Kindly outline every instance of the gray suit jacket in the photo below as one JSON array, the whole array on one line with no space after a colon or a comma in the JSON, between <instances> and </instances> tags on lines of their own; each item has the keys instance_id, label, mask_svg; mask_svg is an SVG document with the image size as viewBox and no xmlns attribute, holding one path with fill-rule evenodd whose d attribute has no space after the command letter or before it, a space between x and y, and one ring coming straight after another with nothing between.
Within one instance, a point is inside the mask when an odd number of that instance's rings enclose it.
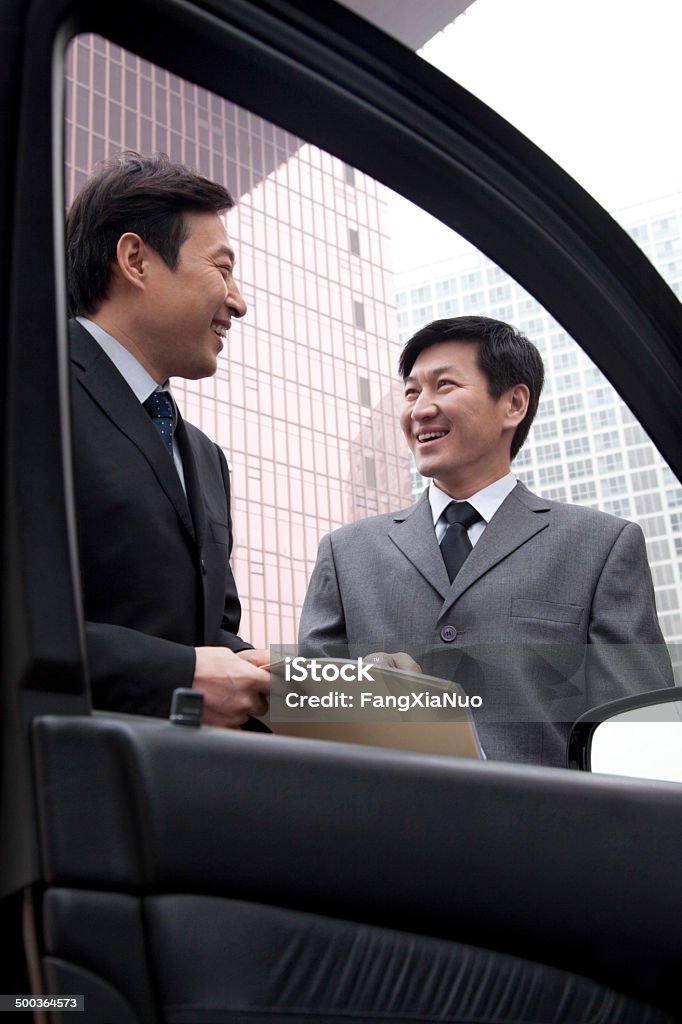
<instances>
[{"instance_id":1,"label":"gray suit jacket","mask_svg":"<svg viewBox=\"0 0 682 1024\"><path fill-rule=\"evenodd\" d=\"M299 646L308 655L352 657L372 651L409 651L427 673L459 681L470 694L482 696L483 707L476 717L487 756L563 766L568 724L590 707L631 693L673 684L670 663L657 620L653 588L642 532L637 525L591 509L544 500L519 483L500 506L453 583L449 582L435 534L427 491L416 505L399 513L381 515L346 526L323 538L300 619Z\"/></svg>"}]
</instances>

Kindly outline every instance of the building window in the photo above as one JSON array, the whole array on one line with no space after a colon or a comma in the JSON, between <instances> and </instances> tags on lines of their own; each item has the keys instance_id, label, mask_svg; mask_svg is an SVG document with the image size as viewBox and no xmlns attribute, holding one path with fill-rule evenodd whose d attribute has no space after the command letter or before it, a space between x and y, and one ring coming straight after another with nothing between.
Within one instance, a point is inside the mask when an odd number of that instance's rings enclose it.
<instances>
[{"instance_id":1,"label":"building window","mask_svg":"<svg viewBox=\"0 0 682 1024\"><path fill-rule=\"evenodd\" d=\"M359 391L359 399L361 404L371 408L371 397L370 382L368 378L362 377L358 377Z\"/></svg>"},{"instance_id":2,"label":"building window","mask_svg":"<svg viewBox=\"0 0 682 1024\"><path fill-rule=\"evenodd\" d=\"M585 432L587 429L587 422L585 416L571 416L563 422L563 430L564 434L573 434Z\"/></svg>"},{"instance_id":3,"label":"building window","mask_svg":"<svg viewBox=\"0 0 682 1024\"><path fill-rule=\"evenodd\" d=\"M641 448L636 448L628 452L628 466L633 469L655 465L655 456L652 447L643 447Z\"/></svg>"},{"instance_id":4,"label":"building window","mask_svg":"<svg viewBox=\"0 0 682 1024\"><path fill-rule=\"evenodd\" d=\"M658 478L655 470L646 470L632 474L632 480L633 490L638 491L654 490L658 488Z\"/></svg>"},{"instance_id":5,"label":"building window","mask_svg":"<svg viewBox=\"0 0 682 1024\"><path fill-rule=\"evenodd\" d=\"M656 594L656 603L659 611L671 611L679 609L679 603L676 590L672 589L668 590L658 590Z\"/></svg>"},{"instance_id":6,"label":"building window","mask_svg":"<svg viewBox=\"0 0 682 1024\"><path fill-rule=\"evenodd\" d=\"M365 319L364 303L355 300L353 304L354 308L354 323L357 328L361 330L366 330Z\"/></svg>"},{"instance_id":7,"label":"building window","mask_svg":"<svg viewBox=\"0 0 682 1024\"><path fill-rule=\"evenodd\" d=\"M597 462L599 475L615 472L622 471L624 467L623 458L621 452L614 452L604 456L599 457Z\"/></svg>"},{"instance_id":8,"label":"building window","mask_svg":"<svg viewBox=\"0 0 682 1024\"><path fill-rule=\"evenodd\" d=\"M470 273L464 274L462 278L462 284L463 288L469 290L480 287L483 283L482 272L474 272Z\"/></svg>"},{"instance_id":9,"label":"building window","mask_svg":"<svg viewBox=\"0 0 682 1024\"><path fill-rule=\"evenodd\" d=\"M556 376L556 387L558 391L570 391L579 389L581 386L581 380L580 375L577 371L572 373L563 374Z\"/></svg>"},{"instance_id":10,"label":"building window","mask_svg":"<svg viewBox=\"0 0 682 1024\"><path fill-rule=\"evenodd\" d=\"M575 479L586 476L590 476L594 473L592 459L576 460L575 462L568 463L568 474L570 479Z\"/></svg>"},{"instance_id":11,"label":"building window","mask_svg":"<svg viewBox=\"0 0 682 1024\"><path fill-rule=\"evenodd\" d=\"M603 510L619 517L628 518L631 516L631 508L629 500L624 498L603 502Z\"/></svg>"},{"instance_id":12,"label":"building window","mask_svg":"<svg viewBox=\"0 0 682 1024\"><path fill-rule=\"evenodd\" d=\"M543 495L546 499L563 502L567 502L567 493L565 487L557 487L555 488L548 488L543 490Z\"/></svg>"},{"instance_id":13,"label":"building window","mask_svg":"<svg viewBox=\"0 0 682 1024\"><path fill-rule=\"evenodd\" d=\"M578 437L580 438L570 439L565 441L565 448L566 456L570 458L589 453L590 451L590 441L588 437Z\"/></svg>"},{"instance_id":14,"label":"building window","mask_svg":"<svg viewBox=\"0 0 682 1024\"><path fill-rule=\"evenodd\" d=\"M614 399L614 393L610 387L603 387L588 392L588 401L590 406L593 407L611 404Z\"/></svg>"},{"instance_id":15,"label":"building window","mask_svg":"<svg viewBox=\"0 0 682 1024\"><path fill-rule=\"evenodd\" d=\"M355 169L351 165L345 164L344 167L344 179L346 184L350 186L355 186Z\"/></svg>"},{"instance_id":16,"label":"building window","mask_svg":"<svg viewBox=\"0 0 682 1024\"><path fill-rule=\"evenodd\" d=\"M436 298L443 298L457 293L457 283L456 279L446 279L435 282Z\"/></svg>"},{"instance_id":17,"label":"building window","mask_svg":"<svg viewBox=\"0 0 682 1024\"><path fill-rule=\"evenodd\" d=\"M677 233L678 227L677 222L677 218L673 216L660 219L653 222L653 233L655 238L661 238L661 237Z\"/></svg>"},{"instance_id":18,"label":"building window","mask_svg":"<svg viewBox=\"0 0 682 1024\"><path fill-rule=\"evenodd\" d=\"M662 510L662 501L659 493L648 493L635 496L635 508L638 516L656 513Z\"/></svg>"},{"instance_id":19,"label":"building window","mask_svg":"<svg viewBox=\"0 0 682 1024\"><path fill-rule=\"evenodd\" d=\"M607 384L606 383L604 376L598 368L594 366L586 366L584 369L584 377L586 386L601 385Z\"/></svg>"},{"instance_id":20,"label":"building window","mask_svg":"<svg viewBox=\"0 0 682 1024\"><path fill-rule=\"evenodd\" d=\"M576 484L571 486L571 500L580 503L595 501L597 497L596 485L590 482Z\"/></svg>"},{"instance_id":21,"label":"building window","mask_svg":"<svg viewBox=\"0 0 682 1024\"><path fill-rule=\"evenodd\" d=\"M359 256L360 254L360 243L359 232L353 228L349 228L349 247L351 254Z\"/></svg>"},{"instance_id":22,"label":"building window","mask_svg":"<svg viewBox=\"0 0 682 1024\"><path fill-rule=\"evenodd\" d=\"M483 292L474 292L463 297L463 307L465 311L483 310L485 304Z\"/></svg>"},{"instance_id":23,"label":"building window","mask_svg":"<svg viewBox=\"0 0 682 1024\"><path fill-rule=\"evenodd\" d=\"M650 562L654 563L669 560L671 556L669 542L666 540L661 540L657 541L652 541L647 547L647 553ZM682 546L682 538L680 538L680 543Z\"/></svg>"},{"instance_id":24,"label":"building window","mask_svg":"<svg viewBox=\"0 0 682 1024\"><path fill-rule=\"evenodd\" d=\"M619 448L620 446L620 436L618 430L595 435L595 446L598 451Z\"/></svg>"},{"instance_id":25,"label":"building window","mask_svg":"<svg viewBox=\"0 0 682 1024\"><path fill-rule=\"evenodd\" d=\"M615 409L608 409L593 413L591 417L592 426L594 430L599 430L611 427L617 425L617 415Z\"/></svg>"},{"instance_id":26,"label":"building window","mask_svg":"<svg viewBox=\"0 0 682 1024\"><path fill-rule=\"evenodd\" d=\"M411 289L411 300L412 304L421 304L427 302L431 302L432 296L432 291L430 283L429 285L424 285L417 287Z\"/></svg>"},{"instance_id":27,"label":"building window","mask_svg":"<svg viewBox=\"0 0 682 1024\"><path fill-rule=\"evenodd\" d=\"M553 443L551 444L539 445L536 450L537 457L539 461L556 461L561 459L561 449L559 443Z\"/></svg>"},{"instance_id":28,"label":"building window","mask_svg":"<svg viewBox=\"0 0 682 1024\"><path fill-rule=\"evenodd\" d=\"M653 516L651 517L642 519L639 524L643 531L646 538L660 537L666 534L666 524L664 516Z\"/></svg>"},{"instance_id":29,"label":"building window","mask_svg":"<svg viewBox=\"0 0 682 1024\"><path fill-rule=\"evenodd\" d=\"M496 266L492 265L487 268L486 273L486 277L489 284L495 282L504 280L507 276L503 270Z\"/></svg>"},{"instance_id":30,"label":"building window","mask_svg":"<svg viewBox=\"0 0 682 1024\"><path fill-rule=\"evenodd\" d=\"M376 490L377 484L376 467L374 457L365 456L364 460L365 468L365 481L367 486Z\"/></svg>"},{"instance_id":31,"label":"building window","mask_svg":"<svg viewBox=\"0 0 682 1024\"><path fill-rule=\"evenodd\" d=\"M424 325L432 319L432 306L423 306L412 309L412 322L420 327Z\"/></svg>"},{"instance_id":32,"label":"building window","mask_svg":"<svg viewBox=\"0 0 682 1024\"><path fill-rule=\"evenodd\" d=\"M555 372L556 371L562 372L577 367L577 352L573 351L561 352L555 355L553 360Z\"/></svg>"},{"instance_id":33,"label":"building window","mask_svg":"<svg viewBox=\"0 0 682 1024\"><path fill-rule=\"evenodd\" d=\"M552 400L541 399L538 408L537 417L542 418L555 416L555 406Z\"/></svg>"},{"instance_id":34,"label":"building window","mask_svg":"<svg viewBox=\"0 0 682 1024\"><path fill-rule=\"evenodd\" d=\"M559 398L559 409L562 414L576 411L582 409L584 404L582 395L578 394L564 396Z\"/></svg>"},{"instance_id":35,"label":"building window","mask_svg":"<svg viewBox=\"0 0 682 1024\"><path fill-rule=\"evenodd\" d=\"M601 483L601 490L602 496L608 496L621 494L627 490L626 483L626 478L623 476L605 478Z\"/></svg>"},{"instance_id":36,"label":"building window","mask_svg":"<svg viewBox=\"0 0 682 1024\"><path fill-rule=\"evenodd\" d=\"M558 433L558 427L556 423L552 421L535 424L532 429L532 436L534 441L545 440L556 437Z\"/></svg>"},{"instance_id":37,"label":"building window","mask_svg":"<svg viewBox=\"0 0 682 1024\"><path fill-rule=\"evenodd\" d=\"M540 485L559 483L563 482L563 468L560 466L550 466L548 467L544 467L539 470L539 477Z\"/></svg>"}]
</instances>

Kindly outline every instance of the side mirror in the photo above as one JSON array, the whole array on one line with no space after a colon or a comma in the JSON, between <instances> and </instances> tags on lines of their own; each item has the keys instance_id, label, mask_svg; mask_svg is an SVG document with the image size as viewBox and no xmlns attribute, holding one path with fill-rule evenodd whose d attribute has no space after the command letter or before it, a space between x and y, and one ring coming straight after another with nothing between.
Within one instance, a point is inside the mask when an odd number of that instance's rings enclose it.
<instances>
[{"instance_id":1,"label":"side mirror","mask_svg":"<svg viewBox=\"0 0 682 1024\"><path fill-rule=\"evenodd\" d=\"M682 782L682 686L662 689L607 703L585 713L574 724L569 735L567 757L569 767L592 772L678 782Z\"/></svg>"}]
</instances>

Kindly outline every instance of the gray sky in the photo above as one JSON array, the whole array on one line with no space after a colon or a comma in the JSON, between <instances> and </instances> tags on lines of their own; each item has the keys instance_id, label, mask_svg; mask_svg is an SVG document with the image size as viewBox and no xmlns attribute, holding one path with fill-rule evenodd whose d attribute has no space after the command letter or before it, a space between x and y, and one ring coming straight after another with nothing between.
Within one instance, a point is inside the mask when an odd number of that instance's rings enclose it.
<instances>
[{"instance_id":1,"label":"gray sky","mask_svg":"<svg viewBox=\"0 0 682 1024\"><path fill-rule=\"evenodd\" d=\"M477 0L468 11L426 45L420 54L498 111L566 169L614 216L623 208L682 190L682 135L679 110L682 99L682 0ZM393 217L396 233L414 234L417 224L400 203ZM425 246L437 253L448 244L434 226L426 228ZM407 250L403 238L396 238L395 256Z\"/></svg>"}]
</instances>

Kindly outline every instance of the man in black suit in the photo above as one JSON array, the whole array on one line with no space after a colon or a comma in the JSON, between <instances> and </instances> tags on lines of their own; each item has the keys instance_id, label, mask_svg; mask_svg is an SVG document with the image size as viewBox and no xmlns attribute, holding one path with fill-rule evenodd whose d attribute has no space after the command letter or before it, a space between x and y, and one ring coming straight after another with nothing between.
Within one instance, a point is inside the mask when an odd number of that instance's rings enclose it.
<instances>
[{"instance_id":1,"label":"man in black suit","mask_svg":"<svg viewBox=\"0 0 682 1024\"><path fill-rule=\"evenodd\" d=\"M74 471L88 654L95 707L166 717L174 687L193 687L204 694L204 722L234 728L267 710L267 651L256 651L238 636L241 609L230 566L231 538L229 473L222 450L180 416L168 388L169 377L196 379L212 375L233 320L247 311L233 275L235 259L221 215L234 205L228 190L165 158L127 154L106 164L88 180L69 209L66 226L71 348Z\"/></svg>"}]
</instances>

